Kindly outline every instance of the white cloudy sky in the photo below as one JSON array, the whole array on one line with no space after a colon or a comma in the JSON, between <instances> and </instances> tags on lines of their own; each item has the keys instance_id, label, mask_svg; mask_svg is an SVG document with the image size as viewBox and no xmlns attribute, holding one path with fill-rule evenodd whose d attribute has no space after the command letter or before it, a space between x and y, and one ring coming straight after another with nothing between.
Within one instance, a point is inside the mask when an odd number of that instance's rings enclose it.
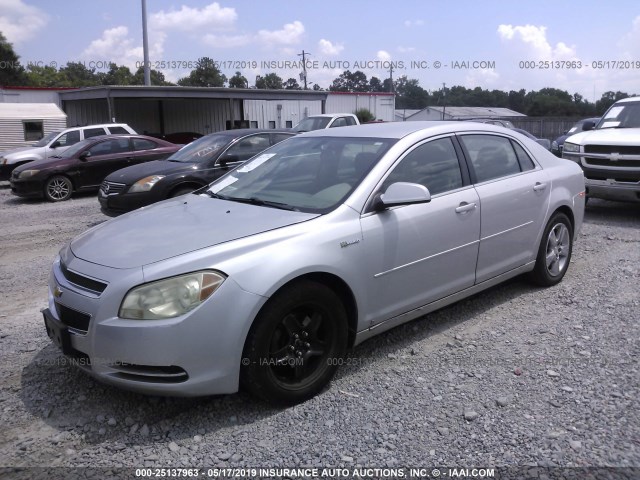
<instances>
[{"instance_id":1,"label":"white cloudy sky","mask_svg":"<svg viewBox=\"0 0 640 480\"><path fill-rule=\"evenodd\" d=\"M390 73L374 64L378 60L390 60L404 64L393 73L418 79L423 87L430 90L440 88L442 84L505 90L553 87L579 93L592 101L608 89L640 94L640 3L635 0L618 1L613 5L593 0L555 2L546 0L506 2L496 0L416 1L408 0L392 3L374 0L367 2L325 0L321 2L261 1L147 0L150 54L152 63L174 82L190 70L163 65L161 61L189 62L205 55L228 64L221 69L229 77L238 69L253 83L256 75L270 73L269 69L261 68L261 62L269 60L298 60L301 50L311 52L310 60L319 64L308 72L308 80L326 87L347 65L353 72L355 62L368 62L367 76L387 77ZM89 66L115 62L133 67L142 60L141 2L137 0L0 0L0 30L13 44L22 61L61 65L69 61L84 61ZM580 69L522 69L521 61L582 61ZM453 62L493 61L494 68L453 69ZM283 79L299 76L298 70L276 70ZM595 61L609 61L609 68L592 68ZM614 60L632 61L621 65L629 68L611 68ZM250 62L244 68L235 68L230 62ZM434 61L442 62L439 69L434 68Z\"/></svg>"}]
</instances>

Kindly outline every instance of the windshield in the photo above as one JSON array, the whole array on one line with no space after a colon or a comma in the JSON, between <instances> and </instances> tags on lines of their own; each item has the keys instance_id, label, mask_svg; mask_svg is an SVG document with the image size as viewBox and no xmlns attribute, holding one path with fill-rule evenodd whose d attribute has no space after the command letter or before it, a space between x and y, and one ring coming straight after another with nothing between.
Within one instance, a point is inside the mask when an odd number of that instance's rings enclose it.
<instances>
[{"instance_id":1,"label":"windshield","mask_svg":"<svg viewBox=\"0 0 640 480\"><path fill-rule=\"evenodd\" d=\"M640 128L640 101L638 102L624 103L611 106L597 126L596 129L615 128Z\"/></svg>"},{"instance_id":2,"label":"windshield","mask_svg":"<svg viewBox=\"0 0 640 480\"><path fill-rule=\"evenodd\" d=\"M94 143L94 139L85 139L73 145L58 155L54 155L51 157L70 158L75 157L80 152L89 146Z\"/></svg>"},{"instance_id":3,"label":"windshield","mask_svg":"<svg viewBox=\"0 0 640 480\"><path fill-rule=\"evenodd\" d=\"M348 197L396 140L381 138L315 137L296 137L273 147L211 184L207 192L220 198L313 213L326 213L334 209Z\"/></svg>"},{"instance_id":4,"label":"windshield","mask_svg":"<svg viewBox=\"0 0 640 480\"><path fill-rule=\"evenodd\" d=\"M200 138L188 144L170 156L167 160L174 162L197 163L205 162L217 156L229 143L235 139L232 135L219 135L208 135Z\"/></svg>"},{"instance_id":5,"label":"windshield","mask_svg":"<svg viewBox=\"0 0 640 480\"><path fill-rule=\"evenodd\" d=\"M55 131L57 132L52 132L48 134L41 139L37 142L32 145L32 146L37 147L41 147L45 146L54 138L62 132L60 131Z\"/></svg>"},{"instance_id":6,"label":"windshield","mask_svg":"<svg viewBox=\"0 0 640 480\"><path fill-rule=\"evenodd\" d=\"M331 119L330 117L307 117L294 127L294 130L298 132L304 132L322 129L326 128L326 127Z\"/></svg>"}]
</instances>

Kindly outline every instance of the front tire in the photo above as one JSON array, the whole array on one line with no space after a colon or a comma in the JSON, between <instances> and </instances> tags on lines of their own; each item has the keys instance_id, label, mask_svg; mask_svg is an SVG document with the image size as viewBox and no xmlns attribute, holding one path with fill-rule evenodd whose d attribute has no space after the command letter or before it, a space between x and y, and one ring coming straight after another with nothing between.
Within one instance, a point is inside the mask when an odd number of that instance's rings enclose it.
<instances>
[{"instance_id":1,"label":"front tire","mask_svg":"<svg viewBox=\"0 0 640 480\"><path fill-rule=\"evenodd\" d=\"M257 317L248 335L243 352L241 379L242 386L251 393L271 403L288 405L305 401L320 392L334 375L347 348L347 317L344 306L336 294L323 284L305 280L286 287L271 298Z\"/></svg>"},{"instance_id":2,"label":"front tire","mask_svg":"<svg viewBox=\"0 0 640 480\"><path fill-rule=\"evenodd\" d=\"M46 199L52 202L57 202L66 200L70 198L73 192L72 182L67 177L60 175L56 175L47 180L44 189L44 195Z\"/></svg>"},{"instance_id":3,"label":"front tire","mask_svg":"<svg viewBox=\"0 0 640 480\"><path fill-rule=\"evenodd\" d=\"M551 286L555 285L561 281L566 273L570 263L572 253L573 231L571 223L569 219L565 214L558 212L553 215L547 224L543 234L539 248L535 266L531 276L532 280L537 284L543 286Z\"/></svg>"}]
</instances>

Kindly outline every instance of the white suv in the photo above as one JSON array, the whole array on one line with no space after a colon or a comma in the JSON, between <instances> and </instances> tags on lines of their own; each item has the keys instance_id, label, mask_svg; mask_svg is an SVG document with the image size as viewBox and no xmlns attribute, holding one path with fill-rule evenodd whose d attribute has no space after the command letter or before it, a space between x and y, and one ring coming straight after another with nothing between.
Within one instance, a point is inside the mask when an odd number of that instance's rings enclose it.
<instances>
[{"instance_id":1,"label":"white suv","mask_svg":"<svg viewBox=\"0 0 640 480\"><path fill-rule=\"evenodd\" d=\"M137 134L134 130L126 124L116 123L103 124L69 128L61 131L52 132L41 139L30 147L22 147L0 152L0 179L8 179L13 169L20 165L28 162L47 159L52 156L57 155L64 151L72 145L87 138L103 135L118 134Z\"/></svg>"},{"instance_id":2,"label":"white suv","mask_svg":"<svg viewBox=\"0 0 640 480\"><path fill-rule=\"evenodd\" d=\"M310 131L328 128L347 126L359 125L360 123L356 115L348 113L337 113L335 114L320 114L307 117L293 128L296 132L300 133Z\"/></svg>"},{"instance_id":3,"label":"white suv","mask_svg":"<svg viewBox=\"0 0 640 480\"><path fill-rule=\"evenodd\" d=\"M640 202L640 97L631 97L619 101L613 104L599 122L595 129L576 134L566 139L563 148L562 157L576 162L583 168L588 197L612 200Z\"/></svg>"}]
</instances>

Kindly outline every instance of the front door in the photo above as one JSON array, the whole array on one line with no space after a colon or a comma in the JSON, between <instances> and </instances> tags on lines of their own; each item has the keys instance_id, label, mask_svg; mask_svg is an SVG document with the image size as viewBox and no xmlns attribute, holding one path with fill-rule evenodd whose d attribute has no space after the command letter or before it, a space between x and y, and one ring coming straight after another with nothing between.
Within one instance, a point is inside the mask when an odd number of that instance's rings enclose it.
<instances>
[{"instance_id":1,"label":"front door","mask_svg":"<svg viewBox=\"0 0 640 480\"><path fill-rule=\"evenodd\" d=\"M476 190L463 179L460 163L451 138L445 137L419 144L410 150L395 166L379 188L383 193L390 184L397 182L419 183L427 187L433 197L429 203L401 206L378 212L366 212L361 219L363 242L367 260L367 305L362 310L369 312L369 323L375 324L474 285L480 228L480 203Z\"/></svg>"}]
</instances>

